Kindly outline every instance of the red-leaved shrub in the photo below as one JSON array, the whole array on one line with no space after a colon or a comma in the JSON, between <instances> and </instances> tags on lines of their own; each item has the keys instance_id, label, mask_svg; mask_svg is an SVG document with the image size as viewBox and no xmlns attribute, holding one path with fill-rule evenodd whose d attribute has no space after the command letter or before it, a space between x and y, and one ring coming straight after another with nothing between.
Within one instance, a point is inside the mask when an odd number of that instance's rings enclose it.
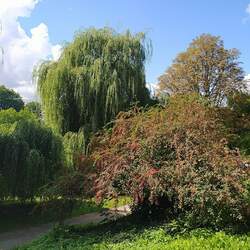
<instances>
[{"instance_id":1,"label":"red-leaved shrub","mask_svg":"<svg viewBox=\"0 0 250 250\"><path fill-rule=\"evenodd\" d=\"M91 145L90 156L95 163L95 169L97 173L95 184L96 197L100 199L117 196L121 194L133 197L134 207L138 208L149 207L147 208L157 207L164 211L166 216L176 216L183 215L198 226L213 225L220 225L246 221L246 211L249 206L243 195L246 191L244 184L249 178L249 171L245 167L238 151L228 149L225 137L226 132L215 110L199 97L195 95L181 95L170 98L169 104L165 107L156 107L145 111L135 108L127 113L122 113L118 116L112 129L106 130L93 139Z\"/></svg>"}]
</instances>

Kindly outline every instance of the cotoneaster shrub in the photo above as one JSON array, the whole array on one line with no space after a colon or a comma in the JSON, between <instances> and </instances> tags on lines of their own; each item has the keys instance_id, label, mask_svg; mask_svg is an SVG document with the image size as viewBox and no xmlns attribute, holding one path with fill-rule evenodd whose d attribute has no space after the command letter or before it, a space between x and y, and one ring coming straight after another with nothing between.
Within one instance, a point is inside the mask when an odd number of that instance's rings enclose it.
<instances>
[{"instance_id":1,"label":"cotoneaster shrub","mask_svg":"<svg viewBox=\"0 0 250 250\"><path fill-rule=\"evenodd\" d=\"M230 150L225 139L226 131L222 125L216 111L205 101L196 95L178 95L170 98L169 103L166 107L156 107L145 111L136 108L130 112L122 113L118 116L112 129L107 130L97 136L92 140L91 157L95 164L97 175L95 185L96 195L98 199L124 194L133 197L134 207L136 211L152 213L153 208L158 208L157 217L160 212L167 217L176 217L183 216L192 224L198 226L222 226L234 223L245 223L247 219L247 209L249 205L243 194L247 192L244 183L249 177L249 171L244 165L238 150Z\"/></svg>"}]
</instances>

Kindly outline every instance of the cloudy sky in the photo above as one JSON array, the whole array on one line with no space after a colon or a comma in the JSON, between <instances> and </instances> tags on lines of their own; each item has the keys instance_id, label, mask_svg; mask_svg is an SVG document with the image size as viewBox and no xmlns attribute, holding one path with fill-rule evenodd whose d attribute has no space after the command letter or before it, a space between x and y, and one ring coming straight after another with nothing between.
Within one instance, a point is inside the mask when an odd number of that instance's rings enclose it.
<instances>
[{"instance_id":1,"label":"cloudy sky","mask_svg":"<svg viewBox=\"0 0 250 250\"><path fill-rule=\"evenodd\" d=\"M1 20L0 46L3 50L3 55L1 55L0 76L0 82L5 85L15 90L21 94L26 101L36 98L35 87L32 83L32 72L35 65L40 61L46 59L57 59L61 46L58 44L52 44L50 41L48 31L48 27L43 21L29 30L25 30L19 20L22 17L29 18L32 12L38 3L38 0L0 0L0 22Z\"/></svg>"},{"instance_id":2,"label":"cloudy sky","mask_svg":"<svg viewBox=\"0 0 250 250\"><path fill-rule=\"evenodd\" d=\"M203 33L210 33L214 35L219 35L224 39L226 47L230 48L234 47L240 49L242 66L250 80L250 48L249 44L250 36L250 0L203 0L157 0L153 1L145 0L109 0L103 1L95 0L0 0L0 50L3 49L4 54L0 53L0 83L14 89L20 93L26 101L32 100L37 97L32 79L32 72L35 65L45 59L57 60L63 44L73 38L75 31L90 27L97 27L110 26L121 32L128 28L134 32L144 31L152 41L153 47L153 55L146 65L147 82L155 83L157 79L171 63L176 54L185 49L193 38Z\"/></svg>"}]
</instances>

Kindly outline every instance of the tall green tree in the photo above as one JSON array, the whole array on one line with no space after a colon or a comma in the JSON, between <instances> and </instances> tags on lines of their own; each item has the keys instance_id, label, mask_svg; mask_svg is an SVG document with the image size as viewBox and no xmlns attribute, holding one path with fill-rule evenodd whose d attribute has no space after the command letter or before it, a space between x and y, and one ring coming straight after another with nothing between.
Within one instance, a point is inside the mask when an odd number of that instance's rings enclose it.
<instances>
[{"instance_id":1,"label":"tall green tree","mask_svg":"<svg viewBox=\"0 0 250 250\"><path fill-rule=\"evenodd\" d=\"M210 99L215 105L219 105L224 102L227 97L236 91L240 91L245 88L244 77L244 73L238 60L239 58L239 53L237 49L225 49L223 41L220 37L207 34L203 34L192 41L186 51L179 54L175 59L173 63L159 79L159 86L160 92L170 94L195 92Z\"/></svg>"},{"instance_id":2,"label":"tall green tree","mask_svg":"<svg viewBox=\"0 0 250 250\"><path fill-rule=\"evenodd\" d=\"M24 103L20 95L14 91L10 89L9 89L2 85L1 87L0 85L0 110L9 109L9 108L13 108L17 111L19 111L24 107Z\"/></svg>"},{"instance_id":3,"label":"tall green tree","mask_svg":"<svg viewBox=\"0 0 250 250\"><path fill-rule=\"evenodd\" d=\"M64 134L69 131L77 132L81 127L85 134L96 131L102 127L116 116L119 111L128 109L133 102L138 102L142 105L146 104L149 99L149 93L146 87L145 80L145 73L144 64L149 51L144 38L144 34L132 35L129 31L124 34L119 34L108 28L98 30L94 29L89 29L76 35L73 42L66 45L58 62L46 62L41 65L37 71L38 87L40 95L46 123L53 127L56 131Z\"/></svg>"},{"instance_id":4,"label":"tall green tree","mask_svg":"<svg viewBox=\"0 0 250 250\"><path fill-rule=\"evenodd\" d=\"M39 195L39 189L44 185L53 180L58 172L62 167L62 145L61 138L55 135L50 128L45 127L35 116L34 114L25 109L24 109L17 113L14 109L10 109L0 111L0 189L0 200L9 197L18 197L22 199L29 199Z\"/></svg>"}]
</instances>

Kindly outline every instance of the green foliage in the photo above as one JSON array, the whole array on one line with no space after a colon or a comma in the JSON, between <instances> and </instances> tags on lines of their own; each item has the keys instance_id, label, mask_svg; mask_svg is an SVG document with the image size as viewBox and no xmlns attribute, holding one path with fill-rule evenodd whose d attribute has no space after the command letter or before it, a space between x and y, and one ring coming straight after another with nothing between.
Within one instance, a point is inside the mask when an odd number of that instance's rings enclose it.
<instances>
[{"instance_id":1,"label":"green foliage","mask_svg":"<svg viewBox=\"0 0 250 250\"><path fill-rule=\"evenodd\" d=\"M55 175L61 167L62 145L59 137L55 136L50 129L45 127L37 120L33 114L26 110L24 110L17 112L13 109L0 111L0 169L1 183L4 183L6 191L0 198L17 197L24 199L32 198L39 193L38 192L39 188L54 179Z\"/></svg>"},{"instance_id":2,"label":"green foliage","mask_svg":"<svg viewBox=\"0 0 250 250\"><path fill-rule=\"evenodd\" d=\"M178 250L182 249L189 250L219 249L232 250L250 250L250 236L246 234L242 235L236 235L228 233L222 231L216 232L204 229L198 229L182 234L175 234L173 235L166 233L166 226L143 227L133 224L118 222L101 225L81 227L56 227L53 231L28 245L16 249L22 250L55 249L100 250L110 250L145 249L160 250L164 249L169 250Z\"/></svg>"},{"instance_id":3,"label":"green foliage","mask_svg":"<svg viewBox=\"0 0 250 250\"><path fill-rule=\"evenodd\" d=\"M228 99L228 105L231 110L231 112L226 120L229 121L227 125L235 135L233 139L232 144L239 148L244 155L250 155L250 96L249 94L245 92L246 93L236 93Z\"/></svg>"},{"instance_id":4,"label":"green foliage","mask_svg":"<svg viewBox=\"0 0 250 250\"><path fill-rule=\"evenodd\" d=\"M92 166L88 163L88 159L83 155L74 154L74 158L68 158L73 160L74 165L70 165L71 162L66 160L67 165L56 179L50 182L46 185L42 187L41 192L41 196L45 197L44 201L41 205L44 210L51 210L56 211L56 219L61 223L63 223L64 219L69 215L77 204L79 200L90 198L94 197L92 188L93 182L93 176L91 176L91 172L93 174Z\"/></svg>"},{"instance_id":5,"label":"green foliage","mask_svg":"<svg viewBox=\"0 0 250 250\"><path fill-rule=\"evenodd\" d=\"M42 118L42 114L41 105L39 102L32 101L32 102L27 103L25 106L26 109L36 115L36 117L40 119Z\"/></svg>"},{"instance_id":6,"label":"green foliage","mask_svg":"<svg viewBox=\"0 0 250 250\"><path fill-rule=\"evenodd\" d=\"M249 211L250 209L250 179L248 180L244 183L244 184L246 188L244 195L247 202L249 206Z\"/></svg>"},{"instance_id":7,"label":"green foliage","mask_svg":"<svg viewBox=\"0 0 250 250\"><path fill-rule=\"evenodd\" d=\"M85 143L84 132L81 130L80 129L78 133L71 132L67 132L64 136L63 139L63 143L65 159L65 165L68 167L72 168L79 164L79 158L85 153L84 148L85 150Z\"/></svg>"},{"instance_id":8,"label":"green foliage","mask_svg":"<svg viewBox=\"0 0 250 250\"><path fill-rule=\"evenodd\" d=\"M215 109L210 106L207 101L196 95L178 95L169 99L169 104L162 108L155 107L145 112L139 109L118 115L112 130L105 131L92 140L92 153L90 157L94 162L98 175L95 183L96 197L100 198L124 194L133 197L135 210L139 215L146 211L150 218L155 210L157 218L162 214L166 218L184 216L189 223L194 226L212 226L216 228L235 223L243 224L248 221L246 213L246 202L243 195L245 189L243 182L250 178L250 174L237 150L230 150L224 137L226 131L220 121L219 116Z\"/></svg>"},{"instance_id":9,"label":"green foliage","mask_svg":"<svg viewBox=\"0 0 250 250\"><path fill-rule=\"evenodd\" d=\"M228 107L225 107L218 110L220 114L222 120L226 127L229 132L229 137L228 137L231 147L235 147L239 148L242 154L246 156L250 155L250 96L246 93L236 93L228 99Z\"/></svg>"},{"instance_id":10,"label":"green foliage","mask_svg":"<svg viewBox=\"0 0 250 250\"><path fill-rule=\"evenodd\" d=\"M38 87L41 98L46 123L52 127L57 131L63 134L69 131L77 132L81 127L85 135L85 140L87 140L90 132L95 132L117 115L119 111L128 109L132 102L139 102L143 105L149 101L149 94L145 84L145 78L144 65L146 58L147 51L144 45L144 35L140 34L133 36L129 31L125 34L119 34L108 28L98 30L92 29L78 33L75 37L74 41L66 46L58 62L46 62L41 65L36 73L38 78Z\"/></svg>"},{"instance_id":11,"label":"green foliage","mask_svg":"<svg viewBox=\"0 0 250 250\"><path fill-rule=\"evenodd\" d=\"M19 111L24 107L24 103L20 95L14 91L9 89L2 85L2 87L0 84L0 110L6 109L13 108L17 111Z\"/></svg>"},{"instance_id":12,"label":"green foliage","mask_svg":"<svg viewBox=\"0 0 250 250\"><path fill-rule=\"evenodd\" d=\"M237 137L237 141L235 141L235 145L239 148L244 155L250 155L250 131L242 133Z\"/></svg>"},{"instance_id":13,"label":"green foliage","mask_svg":"<svg viewBox=\"0 0 250 250\"><path fill-rule=\"evenodd\" d=\"M228 106L234 110L236 112L240 114L249 115L250 115L250 94L249 94L246 92L241 93L239 92L240 93L235 93L235 94L228 98Z\"/></svg>"}]
</instances>

